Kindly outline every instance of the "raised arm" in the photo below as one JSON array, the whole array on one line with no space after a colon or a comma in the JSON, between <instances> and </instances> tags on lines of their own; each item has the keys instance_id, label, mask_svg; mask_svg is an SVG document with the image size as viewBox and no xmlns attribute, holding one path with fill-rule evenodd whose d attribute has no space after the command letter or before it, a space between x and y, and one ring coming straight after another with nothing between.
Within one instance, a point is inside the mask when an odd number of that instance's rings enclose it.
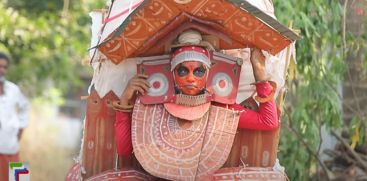
<instances>
[{"instance_id":1,"label":"raised arm","mask_svg":"<svg viewBox=\"0 0 367 181\"><path fill-rule=\"evenodd\" d=\"M239 128L245 129L268 130L272 130L278 128L279 124L276 106L275 102L271 97L270 100L266 102L260 103L258 112L250 109L244 108L242 106L238 105L234 105L232 106L234 109L242 111L239 122ZM272 95L273 89L272 85L268 82L263 82L261 83L257 83L256 86L258 96L265 99Z\"/></svg>"},{"instance_id":2,"label":"raised arm","mask_svg":"<svg viewBox=\"0 0 367 181\"><path fill-rule=\"evenodd\" d=\"M150 86L146 80L147 76L145 75L135 75L129 82L121 97L120 96L120 101L112 103L116 111L115 128L115 139L116 143L117 151L120 156L127 156L131 154L133 150L131 139L131 123L130 112L133 107L133 102L137 93L143 95L147 92Z\"/></svg>"},{"instance_id":3,"label":"raised arm","mask_svg":"<svg viewBox=\"0 0 367 181\"><path fill-rule=\"evenodd\" d=\"M275 102L273 98L273 94L275 87L273 87L271 83L267 81L265 65L265 58L260 49L256 48L252 50L250 59L252 64L254 76L256 81L256 88L258 99L260 103L258 111L254 111L249 109L245 109L238 105L234 105L235 109L244 111L241 114L239 124L239 128L255 129L260 130L271 130L277 128L279 124L276 106Z\"/></svg>"}]
</instances>

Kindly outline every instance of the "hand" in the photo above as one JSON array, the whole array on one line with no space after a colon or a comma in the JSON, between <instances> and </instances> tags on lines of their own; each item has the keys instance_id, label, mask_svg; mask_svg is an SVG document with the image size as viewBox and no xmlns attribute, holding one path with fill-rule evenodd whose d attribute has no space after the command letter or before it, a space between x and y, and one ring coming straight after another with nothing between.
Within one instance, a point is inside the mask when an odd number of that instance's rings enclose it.
<instances>
[{"instance_id":1,"label":"hand","mask_svg":"<svg viewBox=\"0 0 367 181\"><path fill-rule=\"evenodd\" d=\"M266 74L265 61L265 57L261 51L261 50L257 48L253 48L251 51L251 55L250 59L253 69L254 76L256 81L265 81L266 79Z\"/></svg>"},{"instance_id":2,"label":"hand","mask_svg":"<svg viewBox=\"0 0 367 181\"><path fill-rule=\"evenodd\" d=\"M132 103L131 105L132 100L137 93L141 95L145 95L150 87L149 83L146 79L149 77L147 75L139 74L137 75L136 75L132 78L129 81L121 97L120 96L120 101L117 103L113 103L113 106L118 109L132 109L133 107Z\"/></svg>"}]
</instances>

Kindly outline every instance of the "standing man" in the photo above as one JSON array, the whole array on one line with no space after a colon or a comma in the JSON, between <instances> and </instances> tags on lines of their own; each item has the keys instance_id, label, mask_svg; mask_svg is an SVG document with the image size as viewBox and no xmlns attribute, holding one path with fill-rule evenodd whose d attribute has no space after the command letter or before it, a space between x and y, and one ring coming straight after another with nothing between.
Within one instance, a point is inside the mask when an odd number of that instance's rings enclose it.
<instances>
[{"instance_id":1,"label":"standing man","mask_svg":"<svg viewBox=\"0 0 367 181\"><path fill-rule=\"evenodd\" d=\"M24 95L21 92L17 85L5 79L6 74L10 63L10 58L4 53L0 52L0 180L3 181L8 180L8 162L15 162L19 161L19 157L18 153L19 149L19 141L21 137L23 129L27 126L28 118L28 102Z\"/></svg>"}]
</instances>

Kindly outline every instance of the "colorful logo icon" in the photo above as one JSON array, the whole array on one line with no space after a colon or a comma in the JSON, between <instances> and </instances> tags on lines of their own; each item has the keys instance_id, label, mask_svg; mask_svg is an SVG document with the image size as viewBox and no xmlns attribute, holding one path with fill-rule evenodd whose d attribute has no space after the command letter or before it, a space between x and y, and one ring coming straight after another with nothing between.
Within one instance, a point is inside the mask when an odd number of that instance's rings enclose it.
<instances>
[{"instance_id":1,"label":"colorful logo icon","mask_svg":"<svg viewBox=\"0 0 367 181\"><path fill-rule=\"evenodd\" d=\"M29 167L29 163L25 162L24 163L20 162L10 162L9 165L9 181L30 181L30 174Z\"/></svg>"}]
</instances>

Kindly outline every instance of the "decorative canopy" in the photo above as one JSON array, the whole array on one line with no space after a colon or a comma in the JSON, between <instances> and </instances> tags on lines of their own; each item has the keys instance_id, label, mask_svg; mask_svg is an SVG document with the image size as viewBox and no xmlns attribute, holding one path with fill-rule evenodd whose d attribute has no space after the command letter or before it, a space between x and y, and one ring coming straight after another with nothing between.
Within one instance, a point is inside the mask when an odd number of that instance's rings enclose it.
<instances>
[{"instance_id":1,"label":"decorative canopy","mask_svg":"<svg viewBox=\"0 0 367 181\"><path fill-rule=\"evenodd\" d=\"M99 50L113 62L117 64L127 58L139 56L145 56L160 55L164 53L167 43L171 43L176 38L178 34L188 29L196 29L202 32L206 35L211 35L217 38L217 47L220 49L232 49L252 47L257 47L267 51L274 55L278 53L294 41L301 38L295 33L281 24L276 20L263 12L245 0L144 0L127 18L115 31L110 34L106 40L98 45Z\"/></svg>"}]
</instances>

